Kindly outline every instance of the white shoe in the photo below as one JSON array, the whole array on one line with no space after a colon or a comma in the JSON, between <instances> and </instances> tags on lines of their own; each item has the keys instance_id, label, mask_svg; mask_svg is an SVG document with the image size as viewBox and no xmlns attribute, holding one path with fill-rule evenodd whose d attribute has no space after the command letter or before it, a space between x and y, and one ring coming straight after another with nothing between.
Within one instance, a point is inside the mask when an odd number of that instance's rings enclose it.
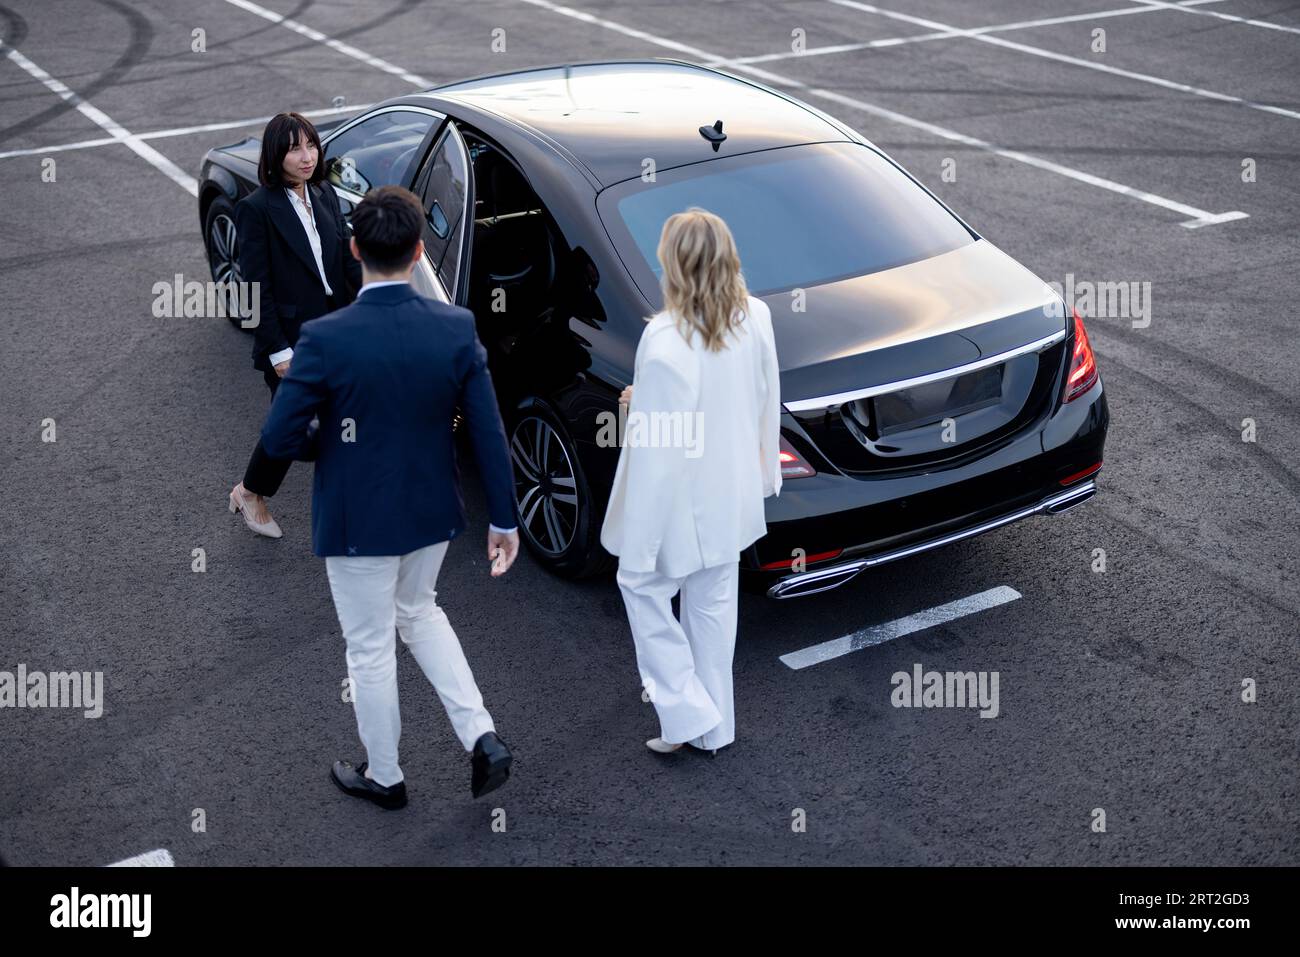
<instances>
[{"instance_id":1,"label":"white shoe","mask_svg":"<svg viewBox=\"0 0 1300 957\"><path fill-rule=\"evenodd\" d=\"M656 737L646 741L647 748L656 753L663 754L667 754L672 753L682 748L684 744L672 744L665 741L661 738Z\"/></svg>"},{"instance_id":2,"label":"white shoe","mask_svg":"<svg viewBox=\"0 0 1300 957\"><path fill-rule=\"evenodd\" d=\"M256 533L274 539L282 538L282 532L275 520L271 518L265 523L256 521L251 514L252 506L243 496L244 490L241 482L232 489L229 498L229 509L232 513L239 512L250 529Z\"/></svg>"}]
</instances>

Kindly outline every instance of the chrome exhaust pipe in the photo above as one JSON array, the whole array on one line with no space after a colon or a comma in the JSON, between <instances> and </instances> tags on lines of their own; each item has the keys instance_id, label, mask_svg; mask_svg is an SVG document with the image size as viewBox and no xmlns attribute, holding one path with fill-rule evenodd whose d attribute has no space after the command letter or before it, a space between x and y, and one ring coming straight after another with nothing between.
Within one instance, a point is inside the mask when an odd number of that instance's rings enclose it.
<instances>
[{"instance_id":1,"label":"chrome exhaust pipe","mask_svg":"<svg viewBox=\"0 0 1300 957\"><path fill-rule=\"evenodd\" d=\"M1078 487L1054 497L1046 503L1044 511L1048 514L1056 515L1061 514L1082 504L1094 496L1097 490L1094 482L1090 481Z\"/></svg>"},{"instance_id":2,"label":"chrome exhaust pipe","mask_svg":"<svg viewBox=\"0 0 1300 957\"><path fill-rule=\"evenodd\" d=\"M782 579L771 586L767 592L768 598L785 599L801 597L829 590L844 584L856 576L868 565L864 562L857 562L846 565L836 566L816 572L801 574Z\"/></svg>"}]
</instances>

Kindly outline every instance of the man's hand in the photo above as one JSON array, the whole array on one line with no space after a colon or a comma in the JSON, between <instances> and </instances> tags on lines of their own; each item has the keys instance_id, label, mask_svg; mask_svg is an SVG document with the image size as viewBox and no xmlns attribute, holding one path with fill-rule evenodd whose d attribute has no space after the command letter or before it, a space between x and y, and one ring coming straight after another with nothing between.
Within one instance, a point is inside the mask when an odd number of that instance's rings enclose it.
<instances>
[{"instance_id":1,"label":"man's hand","mask_svg":"<svg viewBox=\"0 0 1300 957\"><path fill-rule=\"evenodd\" d=\"M632 385L628 385L621 393L619 399L619 404L629 408L633 389Z\"/></svg>"},{"instance_id":2,"label":"man's hand","mask_svg":"<svg viewBox=\"0 0 1300 957\"><path fill-rule=\"evenodd\" d=\"M291 361L287 360L279 364L278 364L273 367L275 371L280 378L284 377L289 369Z\"/></svg>"},{"instance_id":3,"label":"man's hand","mask_svg":"<svg viewBox=\"0 0 1300 957\"><path fill-rule=\"evenodd\" d=\"M489 559L492 563L491 573L492 577L500 577L511 567L517 557L519 546L519 539L518 532L502 533L489 530L487 553Z\"/></svg>"}]
</instances>

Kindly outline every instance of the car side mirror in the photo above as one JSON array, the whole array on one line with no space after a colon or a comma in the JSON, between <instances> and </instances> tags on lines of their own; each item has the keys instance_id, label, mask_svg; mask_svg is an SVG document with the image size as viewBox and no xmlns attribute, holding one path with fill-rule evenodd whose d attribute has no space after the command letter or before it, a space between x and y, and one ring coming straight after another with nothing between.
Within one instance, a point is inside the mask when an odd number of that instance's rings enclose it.
<instances>
[{"instance_id":1,"label":"car side mirror","mask_svg":"<svg viewBox=\"0 0 1300 957\"><path fill-rule=\"evenodd\" d=\"M350 156L329 159L327 166L328 177L331 183L358 194L363 194L369 190L370 185L356 169L355 162Z\"/></svg>"}]
</instances>

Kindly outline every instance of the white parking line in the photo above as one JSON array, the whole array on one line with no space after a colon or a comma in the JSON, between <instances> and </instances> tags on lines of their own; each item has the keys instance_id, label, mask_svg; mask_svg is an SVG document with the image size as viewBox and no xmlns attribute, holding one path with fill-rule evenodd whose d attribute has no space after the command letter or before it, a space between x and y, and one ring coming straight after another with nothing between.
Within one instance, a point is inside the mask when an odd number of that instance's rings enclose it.
<instances>
[{"instance_id":1,"label":"white parking line","mask_svg":"<svg viewBox=\"0 0 1300 957\"><path fill-rule=\"evenodd\" d=\"M175 867L174 859L167 849L156 849L107 865L109 867Z\"/></svg>"},{"instance_id":2,"label":"white parking line","mask_svg":"<svg viewBox=\"0 0 1300 957\"><path fill-rule=\"evenodd\" d=\"M806 92L906 125L921 129L941 137L1012 160L1173 211L1191 218L1178 224L1189 229L1247 218L1248 214L1239 210L1216 214L1111 180L1053 162L1034 155L998 147L986 141L919 120L830 91L808 88Z\"/></svg>"},{"instance_id":3,"label":"white parking line","mask_svg":"<svg viewBox=\"0 0 1300 957\"><path fill-rule=\"evenodd\" d=\"M226 121L186 127L151 131L135 134L135 139L148 140L175 137L200 133L254 126L262 126L270 120L271 115L242 120ZM36 148L27 148L0 152L1 159L86 149L119 143L113 136ZM302 115L311 118L368 110L374 104L359 104L350 106L303 111Z\"/></svg>"},{"instance_id":4,"label":"white parking line","mask_svg":"<svg viewBox=\"0 0 1300 957\"><path fill-rule=\"evenodd\" d=\"M1006 32L1037 27L1156 12L1164 8L1165 4L1157 4L1152 0L1132 0L1143 5L1080 14L1019 21L971 29L957 28L903 37L893 37L855 43L809 48L799 53L788 51L707 62L707 66L729 66L773 61L897 46L920 42L998 32ZM1196 4L1222 3L1227 0L1186 0Z\"/></svg>"},{"instance_id":5,"label":"white parking line","mask_svg":"<svg viewBox=\"0 0 1300 957\"><path fill-rule=\"evenodd\" d=\"M1179 10L1184 13L1204 15L1219 18L1227 21L1245 24L1251 26L1298 34L1300 34L1300 28L1261 20L1244 18L1239 16L1213 11L1190 9L1191 3L1180 3L1160 2L1160 0L1133 0L1133 2L1149 3L1164 8Z\"/></svg>"},{"instance_id":6,"label":"white parking line","mask_svg":"<svg viewBox=\"0 0 1300 957\"><path fill-rule=\"evenodd\" d=\"M1109 65L1100 61L1084 59L978 32L974 29L965 30L933 20L888 10L855 0L826 0L833 4L933 29L954 31L956 35L1023 53L1169 89L1213 100L1238 104L1253 109L1293 119L1300 119L1299 112L1158 77Z\"/></svg>"},{"instance_id":7,"label":"white parking line","mask_svg":"<svg viewBox=\"0 0 1300 957\"><path fill-rule=\"evenodd\" d=\"M198 184L196 179L185 172L169 159L145 143L37 65L13 48L6 48L7 57L61 98L71 104L83 115L110 134L111 139L126 146L196 198L198 194Z\"/></svg>"},{"instance_id":8,"label":"white parking line","mask_svg":"<svg viewBox=\"0 0 1300 957\"><path fill-rule=\"evenodd\" d=\"M800 81L749 65L742 65L737 68L771 84L801 90L810 95L835 101L867 113L975 148L1176 212L1191 218L1179 225L1191 228L1247 218L1248 214L1238 211L1214 213L1018 151L1004 149L982 140L830 91L809 87ZM549 11L659 46L704 61L725 59L718 54L621 24L587 12L544 0L518 0ZM224 0L229 3L272 21L403 78L418 86L428 86L428 81L395 65L332 39L326 35L245 0Z\"/></svg>"},{"instance_id":9,"label":"white parking line","mask_svg":"<svg viewBox=\"0 0 1300 957\"><path fill-rule=\"evenodd\" d=\"M1194 228L1247 218L1249 214L1239 211L1213 213L1026 153L1002 148L983 140L828 90L809 87L800 81L749 65L742 65L735 68L770 84L799 90L805 94L839 103L878 117L1031 166L1191 217L1179 225ZM705 60L722 59L717 54L654 35L589 13L544 0L518 0L525 3Z\"/></svg>"},{"instance_id":10,"label":"white parking line","mask_svg":"<svg viewBox=\"0 0 1300 957\"><path fill-rule=\"evenodd\" d=\"M368 53L264 7L246 0L225 0L225 2L277 24L281 25L299 34L329 47L341 53L420 87L434 86L433 82L381 58Z\"/></svg>"},{"instance_id":11,"label":"white parking line","mask_svg":"<svg viewBox=\"0 0 1300 957\"><path fill-rule=\"evenodd\" d=\"M871 626L851 634L780 656L780 660L792 669L799 670L872 646L945 623L1019 599L1022 594L1007 586L997 587L899 619Z\"/></svg>"}]
</instances>

